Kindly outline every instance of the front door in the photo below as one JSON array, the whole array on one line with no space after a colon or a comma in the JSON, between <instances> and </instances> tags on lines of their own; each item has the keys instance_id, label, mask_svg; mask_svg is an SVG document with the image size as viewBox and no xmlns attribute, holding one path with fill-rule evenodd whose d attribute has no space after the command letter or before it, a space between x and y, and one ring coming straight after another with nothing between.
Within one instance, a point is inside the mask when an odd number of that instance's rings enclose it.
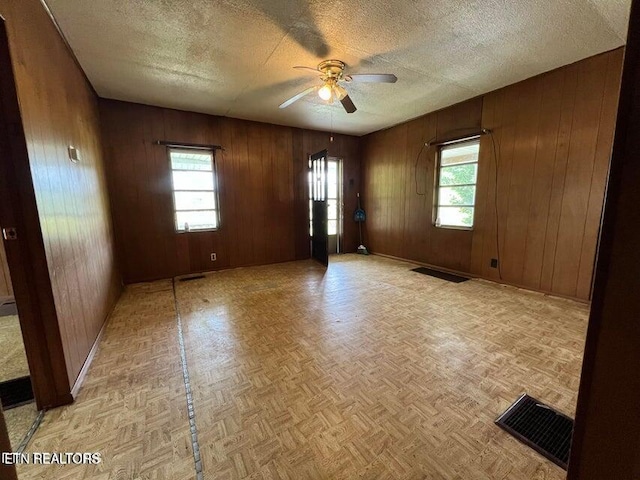
<instances>
[{"instance_id":1,"label":"front door","mask_svg":"<svg viewBox=\"0 0 640 480\"><path fill-rule=\"evenodd\" d=\"M328 266L328 241L327 208L328 187L327 182L328 167L327 150L324 150L315 154L310 157L311 190L310 192L312 204L311 252L312 257L325 266Z\"/></svg>"}]
</instances>

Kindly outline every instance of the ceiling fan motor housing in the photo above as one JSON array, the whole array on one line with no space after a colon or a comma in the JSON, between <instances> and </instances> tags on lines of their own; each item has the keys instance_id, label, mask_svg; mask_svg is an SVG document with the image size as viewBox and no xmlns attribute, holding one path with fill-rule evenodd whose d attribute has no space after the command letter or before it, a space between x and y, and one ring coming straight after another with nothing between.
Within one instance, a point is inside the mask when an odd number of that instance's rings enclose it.
<instances>
[{"instance_id":1,"label":"ceiling fan motor housing","mask_svg":"<svg viewBox=\"0 0 640 480\"><path fill-rule=\"evenodd\" d=\"M341 80L343 76L345 67L346 67L345 63L339 60L326 60L318 64L318 70L322 72L326 79L330 79Z\"/></svg>"},{"instance_id":2,"label":"ceiling fan motor housing","mask_svg":"<svg viewBox=\"0 0 640 480\"><path fill-rule=\"evenodd\" d=\"M345 63L339 60L334 59L330 59L321 62L314 68L303 66L294 66L294 68L308 70L317 73L319 72L323 85L310 87L301 92L282 103L279 108L285 108L312 92L317 92L319 97L330 104L336 100L340 101L347 113L354 113L357 109L349 96L347 91L339 82L351 82L396 83L397 77L393 74L359 74L345 75L344 71L346 67Z\"/></svg>"}]
</instances>

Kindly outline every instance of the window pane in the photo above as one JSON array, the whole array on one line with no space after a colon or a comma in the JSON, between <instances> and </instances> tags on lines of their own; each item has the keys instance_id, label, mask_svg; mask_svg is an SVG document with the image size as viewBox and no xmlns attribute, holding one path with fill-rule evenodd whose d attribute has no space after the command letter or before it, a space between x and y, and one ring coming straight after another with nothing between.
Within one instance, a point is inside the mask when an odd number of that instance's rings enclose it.
<instances>
[{"instance_id":1,"label":"window pane","mask_svg":"<svg viewBox=\"0 0 640 480\"><path fill-rule=\"evenodd\" d=\"M185 225L187 222L190 230L212 229L217 228L217 218L215 210L208 210L210 211L186 212L176 211L176 224L177 230L182 231L186 230Z\"/></svg>"},{"instance_id":2,"label":"window pane","mask_svg":"<svg viewBox=\"0 0 640 480\"><path fill-rule=\"evenodd\" d=\"M194 171L192 172L172 171L173 179L173 188L176 190L213 190L213 176L211 172L200 172Z\"/></svg>"},{"instance_id":3,"label":"window pane","mask_svg":"<svg viewBox=\"0 0 640 480\"><path fill-rule=\"evenodd\" d=\"M479 148L479 143L478 139L473 141L447 146L441 148L440 163L443 166L469 162L476 162L478 158Z\"/></svg>"},{"instance_id":4,"label":"window pane","mask_svg":"<svg viewBox=\"0 0 640 480\"><path fill-rule=\"evenodd\" d=\"M328 162L328 198L337 198L337 193L338 171L338 166L337 162Z\"/></svg>"},{"instance_id":5,"label":"window pane","mask_svg":"<svg viewBox=\"0 0 640 480\"><path fill-rule=\"evenodd\" d=\"M476 183L477 175L477 163L473 163L471 164L466 164L442 167L440 175L440 185L446 186L447 185L474 184Z\"/></svg>"},{"instance_id":6,"label":"window pane","mask_svg":"<svg viewBox=\"0 0 640 480\"><path fill-rule=\"evenodd\" d=\"M328 235L336 235L337 233L337 220L328 220L328 224L327 227L328 231Z\"/></svg>"},{"instance_id":7,"label":"window pane","mask_svg":"<svg viewBox=\"0 0 640 480\"><path fill-rule=\"evenodd\" d=\"M175 206L176 210L187 210L210 209L216 209L214 192L181 192L175 191Z\"/></svg>"},{"instance_id":8,"label":"window pane","mask_svg":"<svg viewBox=\"0 0 640 480\"><path fill-rule=\"evenodd\" d=\"M474 207L443 207L439 207L436 222L436 226L448 226L469 227L473 226Z\"/></svg>"},{"instance_id":9,"label":"window pane","mask_svg":"<svg viewBox=\"0 0 640 480\"><path fill-rule=\"evenodd\" d=\"M439 190L439 205L445 206L466 205L475 205L475 196L476 186L458 186L456 187L441 187Z\"/></svg>"},{"instance_id":10,"label":"window pane","mask_svg":"<svg viewBox=\"0 0 640 480\"><path fill-rule=\"evenodd\" d=\"M327 203L327 207L328 211L327 218L330 220L336 220L337 218L337 200L328 200Z\"/></svg>"},{"instance_id":11,"label":"window pane","mask_svg":"<svg viewBox=\"0 0 640 480\"><path fill-rule=\"evenodd\" d=\"M212 171L212 155L208 153L189 152L172 150L170 151L171 165L171 169L190 170L199 170Z\"/></svg>"}]
</instances>

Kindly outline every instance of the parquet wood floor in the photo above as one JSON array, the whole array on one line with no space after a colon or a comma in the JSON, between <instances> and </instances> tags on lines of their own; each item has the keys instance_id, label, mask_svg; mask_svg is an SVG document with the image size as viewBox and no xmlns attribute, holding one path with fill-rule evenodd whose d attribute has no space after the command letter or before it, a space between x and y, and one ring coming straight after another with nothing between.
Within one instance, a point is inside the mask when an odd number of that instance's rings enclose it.
<instances>
[{"instance_id":1,"label":"parquet wood floor","mask_svg":"<svg viewBox=\"0 0 640 480\"><path fill-rule=\"evenodd\" d=\"M30 375L18 314L7 316L0 316L0 383ZM34 402L25 405L10 409L4 409L5 420L11 444L15 451L39 414Z\"/></svg>"},{"instance_id":2,"label":"parquet wood floor","mask_svg":"<svg viewBox=\"0 0 640 480\"><path fill-rule=\"evenodd\" d=\"M309 261L215 272L200 280L176 283L205 479L492 479L535 480L564 478L564 472L495 426L492 421L524 391L573 416L575 406L588 309L585 305L477 280L456 284L411 272L409 264L373 256L334 256L328 271ZM105 462L97 467L19 467L20 478L177 479L195 478L170 281L129 287L114 313L76 404L49 412L28 451L101 451Z\"/></svg>"},{"instance_id":3,"label":"parquet wood floor","mask_svg":"<svg viewBox=\"0 0 640 480\"><path fill-rule=\"evenodd\" d=\"M10 442L14 452L16 451L38 417L39 412L34 401L30 402L30 403L9 409L4 411L4 415Z\"/></svg>"},{"instance_id":4,"label":"parquet wood floor","mask_svg":"<svg viewBox=\"0 0 640 480\"><path fill-rule=\"evenodd\" d=\"M98 465L63 466L31 465L18 465L19 479L77 480L81 479L116 480L144 479L167 480L190 480L194 478L193 458L178 344L173 294L171 280L129 286L113 312L99 348L75 404L48 411L42 423L25 452L100 452L104 461Z\"/></svg>"},{"instance_id":5,"label":"parquet wood floor","mask_svg":"<svg viewBox=\"0 0 640 480\"><path fill-rule=\"evenodd\" d=\"M25 376L29 376L30 373L24 346L20 324L18 315L11 315L7 316L0 316L0 382L11 380Z\"/></svg>"}]
</instances>

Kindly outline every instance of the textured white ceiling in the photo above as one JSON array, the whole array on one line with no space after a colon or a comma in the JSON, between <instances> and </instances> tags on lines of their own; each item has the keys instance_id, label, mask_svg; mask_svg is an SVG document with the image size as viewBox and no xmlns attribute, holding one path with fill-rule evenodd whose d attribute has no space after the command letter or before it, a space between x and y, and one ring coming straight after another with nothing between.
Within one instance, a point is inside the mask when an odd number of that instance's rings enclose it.
<instances>
[{"instance_id":1,"label":"textured white ceiling","mask_svg":"<svg viewBox=\"0 0 640 480\"><path fill-rule=\"evenodd\" d=\"M625 44L630 0L404 0L154 0L46 0L98 94L108 98L287 125L362 135ZM327 106L314 94L281 111L277 105L317 81L316 77L291 68L295 65L314 66L327 57L346 61L350 73L395 73L399 80L394 84L348 84L349 93L359 111L347 115L339 103Z\"/></svg>"}]
</instances>

